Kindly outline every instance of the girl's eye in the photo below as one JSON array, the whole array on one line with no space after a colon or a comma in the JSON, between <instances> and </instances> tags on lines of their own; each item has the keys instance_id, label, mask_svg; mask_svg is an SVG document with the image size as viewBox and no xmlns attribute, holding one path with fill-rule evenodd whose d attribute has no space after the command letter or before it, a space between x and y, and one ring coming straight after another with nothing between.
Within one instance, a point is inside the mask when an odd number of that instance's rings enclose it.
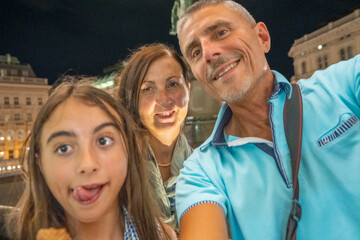
<instances>
[{"instance_id":1,"label":"girl's eye","mask_svg":"<svg viewBox=\"0 0 360 240\"><path fill-rule=\"evenodd\" d=\"M98 141L99 145L104 146L108 146L112 144L113 143L113 139L109 137L102 137L98 139Z\"/></svg>"},{"instance_id":2,"label":"girl's eye","mask_svg":"<svg viewBox=\"0 0 360 240\"><path fill-rule=\"evenodd\" d=\"M63 144L65 145L62 145L58 147L55 149L55 153L59 154L60 155L64 155L68 153L72 150L72 147L69 145Z\"/></svg>"}]
</instances>

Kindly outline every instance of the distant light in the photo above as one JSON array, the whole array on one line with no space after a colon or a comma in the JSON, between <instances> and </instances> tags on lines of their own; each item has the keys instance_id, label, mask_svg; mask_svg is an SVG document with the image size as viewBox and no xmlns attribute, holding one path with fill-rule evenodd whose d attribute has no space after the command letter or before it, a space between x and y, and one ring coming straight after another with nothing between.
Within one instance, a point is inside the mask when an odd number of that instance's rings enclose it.
<instances>
[{"instance_id":1,"label":"distant light","mask_svg":"<svg viewBox=\"0 0 360 240\"><path fill-rule=\"evenodd\" d=\"M12 169L15 169L16 167L17 166L12 166Z\"/></svg>"},{"instance_id":2,"label":"distant light","mask_svg":"<svg viewBox=\"0 0 360 240\"><path fill-rule=\"evenodd\" d=\"M11 136L7 136L7 140L10 141L12 140Z\"/></svg>"},{"instance_id":3,"label":"distant light","mask_svg":"<svg viewBox=\"0 0 360 240\"><path fill-rule=\"evenodd\" d=\"M22 167L19 165L17 165L17 168L20 169Z\"/></svg>"},{"instance_id":4,"label":"distant light","mask_svg":"<svg viewBox=\"0 0 360 240\"><path fill-rule=\"evenodd\" d=\"M7 170L11 170L12 169L10 165L9 167L8 165Z\"/></svg>"},{"instance_id":5,"label":"distant light","mask_svg":"<svg viewBox=\"0 0 360 240\"><path fill-rule=\"evenodd\" d=\"M2 150L0 153L0 156L3 156L4 154L4 152Z\"/></svg>"},{"instance_id":6,"label":"distant light","mask_svg":"<svg viewBox=\"0 0 360 240\"><path fill-rule=\"evenodd\" d=\"M199 129L198 125L196 123L195 127L195 131L198 131Z\"/></svg>"},{"instance_id":7,"label":"distant light","mask_svg":"<svg viewBox=\"0 0 360 240\"><path fill-rule=\"evenodd\" d=\"M301 52L301 56L304 56L305 53L303 52Z\"/></svg>"},{"instance_id":8,"label":"distant light","mask_svg":"<svg viewBox=\"0 0 360 240\"><path fill-rule=\"evenodd\" d=\"M30 150L30 147L25 148L28 150Z\"/></svg>"},{"instance_id":9,"label":"distant light","mask_svg":"<svg viewBox=\"0 0 360 240\"><path fill-rule=\"evenodd\" d=\"M0 140L3 141L4 139L4 137L0 137Z\"/></svg>"},{"instance_id":10,"label":"distant light","mask_svg":"<svg viewBox=\"0 0 360 240\"><path fill-rule=\"evenodd\" d=\"M323 46L322 44L318 45L317 49L318 48L320 51L323 47Z\"/></svg>"},{"instance_id":11,"label":"distant light","mask_svg":"<svg viewBox=\"0 0 360 240\"><path fill-rule=\"evenodd\" d=\"M5 167L3 167L2 170L5 171Z\"/></svg>"}]
</instances>

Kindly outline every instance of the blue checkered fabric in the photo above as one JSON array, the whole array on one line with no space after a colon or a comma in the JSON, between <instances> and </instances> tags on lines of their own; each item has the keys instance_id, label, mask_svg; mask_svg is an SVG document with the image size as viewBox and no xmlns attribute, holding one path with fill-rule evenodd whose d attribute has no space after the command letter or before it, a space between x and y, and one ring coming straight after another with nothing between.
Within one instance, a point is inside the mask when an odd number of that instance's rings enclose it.
<instances>
[{"instance_id":1,"label":"blue checkered fabric","mask_svg":"<svg viewBox=\"0 0 360 240\"><path fill-rule=\"evenodd\" d=\"M125 222L124 236L124 240L138 240L139 238L137 232L136 227L134 223L131 218L131 217L128 213L125 207L123 207L124 218Z\"/></svg>"}]
</instances>

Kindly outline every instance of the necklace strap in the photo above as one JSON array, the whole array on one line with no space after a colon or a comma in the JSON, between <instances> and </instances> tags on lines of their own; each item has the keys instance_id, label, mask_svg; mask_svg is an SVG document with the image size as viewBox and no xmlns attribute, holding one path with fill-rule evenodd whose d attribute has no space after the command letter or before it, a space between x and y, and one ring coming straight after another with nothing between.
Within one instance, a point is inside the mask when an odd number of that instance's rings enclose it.
<instances>
[{"instance_id":1,"label":"necklace strap","mask_svg":"<svg viewBox=\"0 0 360 240\"><path fill-rule=\"evenodd\" d=\"M167 167L171 165L171 162L165 164L161 164L157 162L157 165L160 167Z\"/></svg>"}]
</instances>

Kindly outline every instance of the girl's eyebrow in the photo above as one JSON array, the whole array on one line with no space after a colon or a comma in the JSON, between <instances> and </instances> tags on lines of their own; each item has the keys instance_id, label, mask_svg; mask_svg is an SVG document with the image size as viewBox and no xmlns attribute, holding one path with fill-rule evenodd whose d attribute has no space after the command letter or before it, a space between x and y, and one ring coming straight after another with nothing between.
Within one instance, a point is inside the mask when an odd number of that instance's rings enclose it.
<instances>
[{"instance_id":1,"label":"girl's eyebrow","mask_svg":"<svg viewBox=\"0 0 360 240\"><path fill-rule=\"evenodd\" d=\"M74 137L76 136L74 132L66 131L57 131L59 132L55 132L50 135L47 141L47 144L55 138L58 137L63 136ZM98 126L93 130L93 133L95 133L108 126L112 126L118 129L115 123L111 122L105 122Z\"/></svg>"},{"instance_id":2,"label":"girl's eyebrow","mask_svg":"<svg viewBox=\"0 0 360 240\"><path fill-rule=\"evenodd\" d=\"M108 126L111 126L115 128L116 129L118 129L117 125L113 122L106 122L98 126L94 129L93 133L95 133Z\"/></svg>"},{"instance_id":3,"label":"girl's eyebrow","mask_svg":"<svg viewBox=\"0 0 360 240\"><path fill-rule=\"evenodd\" d=\"M57 131L59 132L55 132L50 135L47 141L47 144L55 138L57 137L64 136L75 137L75 134L73 132L65 131Z\"/></svg>"}]
</instances>

